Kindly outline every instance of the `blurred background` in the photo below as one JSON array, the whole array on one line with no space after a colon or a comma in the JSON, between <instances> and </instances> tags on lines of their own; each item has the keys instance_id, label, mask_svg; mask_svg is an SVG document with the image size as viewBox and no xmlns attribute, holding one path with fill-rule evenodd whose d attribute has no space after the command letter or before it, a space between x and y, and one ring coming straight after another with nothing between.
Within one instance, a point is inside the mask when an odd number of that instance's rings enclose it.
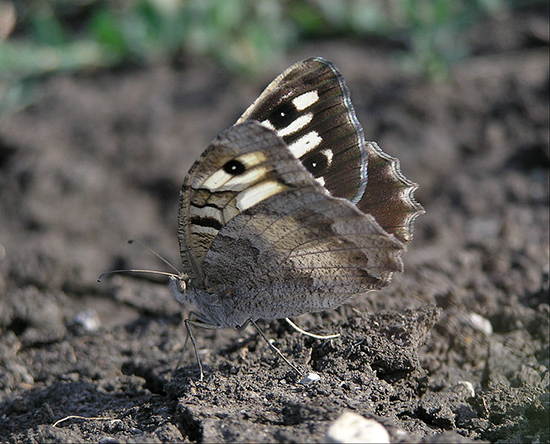
<instances>
[{"instance_id":1,"label":"blurred background","mask_svg":"<svg viewBox=\"0 0 550 444\"><path fill-rule=\"evenodd\" d=\"M185 64L189 57L210 58L230 72L249 76L275 64L289 51L304 44L322 40L353 40L382 46L392 53L397 66L435 81L445 80L453 63L478 55L516 49L512 46L524 43L513 42L514 29L510 30L509 48L495 48L472 41L471 30L489 18L500 19L539 6L543 15L548 4L543 0L345 0L341 1L325 0L243 0L237 1L215 0L37 0L15 1L1 0L0 5L0 86L1 111L16 108L32 101L32 89L40 79L63 72L88 72L105 67L118 68L163 63ZM527 36L531 48L548 44L544 18L538 23L532 23Z\"/></svg>"}]
</instances>

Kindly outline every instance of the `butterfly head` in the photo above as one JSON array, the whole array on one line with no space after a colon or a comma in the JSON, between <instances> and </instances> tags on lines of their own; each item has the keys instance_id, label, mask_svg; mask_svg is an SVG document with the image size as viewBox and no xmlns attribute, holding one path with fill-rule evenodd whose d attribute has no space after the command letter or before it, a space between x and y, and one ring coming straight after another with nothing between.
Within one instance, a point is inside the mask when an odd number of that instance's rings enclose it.
<instances>
[{"instance_id":1,"label":"butterfly head","mask_svg":"<svg viewBox=\"0 0 550 444\"><path fill-rule=\"evenodd\" d=\"M174 274L169 277L169 284L173 294L177 301L183 304L188 299L187 294L187 290L189 283L189 279L186 275L182 274L178 275Z\"/></svg>"}]
</instances>

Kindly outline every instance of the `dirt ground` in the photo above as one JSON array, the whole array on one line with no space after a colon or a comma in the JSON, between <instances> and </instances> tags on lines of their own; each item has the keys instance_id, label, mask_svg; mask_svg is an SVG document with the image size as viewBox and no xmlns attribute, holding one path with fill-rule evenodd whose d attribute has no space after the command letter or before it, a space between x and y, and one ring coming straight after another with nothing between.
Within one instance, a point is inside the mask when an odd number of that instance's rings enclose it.
<instances>
[{"instance_id":1,"label":"dirt ground","mask_svg":"<svg viewBox=\"0 0 550 444\"><path fill-rule=\"evenodd\" d=\"M528 12L484 23L467 35L474 57L454 67L449 83L431 84L398 68L395 51L364 42L320 42L299 48L254 80L232 77L204 60L185 60L177 66L123 69L51 78L42 87L36 104L0 120L0 442L322 442L329 425L346 410L383 423L394 442L549 442L549 196L548 167L549 71L547 14ZM294 319L302 328L319 333L341 333L337 340L316 340L299 334L282 321L261 323L265 332L294 363L321 376L321 380L305 386L253 330L195 331L207 378L201 383L190 346L181 355L186 336L182 323L186 312L172 297L164 279L117 275L99 284L96 276L107 270L130 267L157 269L166 267L140 246L126 244L126 239L139 238L179 266L176 221L179 188L189 167L216 134L232 124L272 77L297 60L319 55L337 63L347 80L354 103L368 139L376 140L385 151L399 158L404 175L421 185L416 195L427 211L416 221L415 238L404 258L405 270L386 289L349 302L338 310Z\"/></svg>"}]
</instances>

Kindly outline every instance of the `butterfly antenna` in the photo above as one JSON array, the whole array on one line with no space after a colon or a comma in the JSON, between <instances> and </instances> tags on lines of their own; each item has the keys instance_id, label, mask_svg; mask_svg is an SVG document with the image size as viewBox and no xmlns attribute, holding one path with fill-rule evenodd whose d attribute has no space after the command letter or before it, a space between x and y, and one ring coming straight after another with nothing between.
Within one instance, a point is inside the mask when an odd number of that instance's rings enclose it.
<instances>
[{"instance_id":1,"label":"butterfly antenna","mask_svg":"<svg viewBox=\"0 0 550 444\"><path fill-rule=\"evenodd\" d=\"M112 274L125 273L144 273L160 275L166 276L174 278L180 278L182 273L173 273L161 271L152 270L136 269L121 269L119 270L114 270L102 273L97 279L98 282L102 282L105 277Z\"/></svg>"},{"instance_id":2,"label":"butterfly antenna","mask_svg":"<svg viewBox=\"0 0 550 444\"><path fill-rule=\"evenodd\" d=\"M98 282L102 282L104 278L108 275L122 273L143 273L161 275L166 276L170 278L174 278L179 279L183 277L183 273L179 270L173 265L165 258L147 245L140 241L135 239L131 239L127 241L130 244L136 243L143 247L168 266L176 272L174 273L162 271L139 269L122 269L109 271L103 273L97 278Z\"/></svg>"},{"instance_id":3,"label":"butterfly antenna","mask_svg":"<svg viewBox=\"0 0 550 444\"><path fill-rule=\"evenodd\" d=\"M179 270L166 259L161 255L155 251L150 247L139 240L131 239L127 243L131 244L135 243L140 245L146 249L160 260L163 262L176 272L176 273L179 277L181 275L181 271Z\"/></svg>"}]
</instances>

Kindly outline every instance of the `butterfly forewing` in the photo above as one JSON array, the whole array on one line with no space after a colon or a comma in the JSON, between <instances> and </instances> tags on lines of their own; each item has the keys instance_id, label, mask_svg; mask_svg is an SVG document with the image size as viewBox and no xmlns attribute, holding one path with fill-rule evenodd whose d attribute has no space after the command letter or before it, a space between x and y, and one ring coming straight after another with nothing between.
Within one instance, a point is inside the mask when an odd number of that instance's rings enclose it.
<instances>
[{"instance_id":1,"label":"butterfly forewing","mask_svg":"<svg viewBox=\"0 0 550 444\"><path fill-rule=\"evenodd\" d=\"M202 281L204 277L203 261L212 243L219 233L231 220L262 201L288 189L291 183L297 188L303 179L311 180L311 176L290 153L281 139L270 130L266 129L256 122L248 122L244 125L236 125L221 133L195 163L191 168L184 181L180 195L178 234L182 259L185 273L195 277L195 280ZM282 145L279 150L272 149L274 145Z\"/></svg>"},{"instance_id":2,"label":"butterfly forewing","mask_svg":"<svg viewBox=\"0 0 550 444\"><path fill-rule=\"evenodd\" d=\"M312 58L297 63L288 69L272 82L240 118L238 122L254 119L275 130L289 146L291 151L326 189L332 196L344 198L355 204L364 213L371 214L386 231L407 244L411 239L414 219L424 211L412 196L417 186L401 174L398 160L384 153L375 143L365 141L363 130L356 116L345 81L337 68L331 63L321 58Z\"/></svg>"},{"instance_id":3,"label":"butterfly forewing","mask_svg":"<svg viewBox=\"0 0 550 444\"><path fill-rule=\"evenodd\" d=\"M312 58L295 64L275 79L241 117L237 123L249 120L257 120L267 127L273 129L284 140L295 157L299 158L308 171L334 196L357 202L363 195L366 184L366 171L367 161L363 131L355 115L344 80L334 65L320 58Z\"/></svg>"}]
</instances>

